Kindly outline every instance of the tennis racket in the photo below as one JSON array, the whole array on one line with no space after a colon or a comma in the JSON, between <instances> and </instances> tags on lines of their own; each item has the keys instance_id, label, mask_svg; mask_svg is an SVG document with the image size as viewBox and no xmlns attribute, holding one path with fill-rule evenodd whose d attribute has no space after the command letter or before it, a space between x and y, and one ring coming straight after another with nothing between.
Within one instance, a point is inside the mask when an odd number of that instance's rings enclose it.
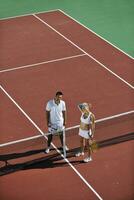
<instances>
[{"instance_id":1,"label":"tennis racket","mask_svg":"<svg viewBox=\"0 0 134 200\"><path fill-rule=\"evenodd\" d=\"M99 149L99 144L94 140L93 139L91 146L90 144L90 148L93 154L94 153Z\"/></svg>"}]
</instances>

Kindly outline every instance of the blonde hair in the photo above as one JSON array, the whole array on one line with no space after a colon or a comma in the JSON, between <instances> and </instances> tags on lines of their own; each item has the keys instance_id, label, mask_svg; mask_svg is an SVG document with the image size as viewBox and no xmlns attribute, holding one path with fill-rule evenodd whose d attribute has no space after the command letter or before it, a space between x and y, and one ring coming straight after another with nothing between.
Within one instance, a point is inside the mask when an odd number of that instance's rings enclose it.
<instances>
[{"instance_id":1,"label":"blonde hair","mask_svg":"<svg viewBox=\"0 0 134 200\"><path fill-rule=\"evenodd\" d=\"M92 103L88 103L84 102L85 103L82 103L78 105L81 111L83 108L86 109L88 111L89 111L92 105L90 104Z\"/></svg>"}]
</instances>

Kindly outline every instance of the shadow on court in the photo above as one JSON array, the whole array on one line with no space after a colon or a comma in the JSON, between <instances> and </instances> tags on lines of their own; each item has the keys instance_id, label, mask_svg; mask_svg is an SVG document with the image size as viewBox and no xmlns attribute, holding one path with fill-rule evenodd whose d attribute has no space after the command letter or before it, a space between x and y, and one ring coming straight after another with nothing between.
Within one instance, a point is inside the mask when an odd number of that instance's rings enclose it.
<instances>
[{"instance_id":1,"label":"shadow on court","mask_svg":"<svg viewBox=\"0 0 134 200\"><path fill-rule=\"evenodd\" d=\"M54 153L56 154L46 156L45 151L44 149L38 149L40 150L35 150L22 153L16 153L12 154L0 155L0 160L1 162L5 162L5 166L0 168L0 176L1 176L18 171L22 170L35 169L40 169L60 167L64 166L64 167L68 166L67 162L63 160L63 157L58 153ZM14 159L17 159L30 156L33 155L31 156L44 152L44 156L40 157L42 158L33 159L33 160L21 163L10 164L10 161ZM75 152L76 152L80 149L78 148L74 148L76 149L69 150L67 153L67 158L70 158L75 156ZM79 164L83 162L81 161L73 161L70 163L75 164ZM52 152L55 149L51 149Z\"/></svg>"},{"instance_id":2,"label":"shadow on court","mask_svg":"<svg viewBox=\"0 0 134 200\"><path fill-rule=\"evenodd\" d=\"M17 153L2 155L0 155L0 162L4 162L5 164L5 166L1 167L0 170L0 176L16 172L16 171L34 169L40 169L51 168L62 167L66 167L70 166L68 164L59 153L56 153L52 155L47 155L46 157L45 150L43 149L37 149L39 150L34 150L26 152L21 153ZM116 137L101 141L97 142L97 144L98 148L102 148L117 144L131 140L133 140L134 138L134 133L129 133L124 135ZM42 158L38 158L25 162L21 163L9 164L10 160L22 158L38 154L41 154L39 153L44 153L44 156L40 157ZM74 157L76 152L79 151L80 148L76 148L69 150L67 153L67 159L72 158ZM74 165L82 164L84 162L81 160L74 160L69 162ZM60 150L62 151L63 150L59 149ZM54 150L53 148L52 151Z\"/></svg>"}]
</instances>

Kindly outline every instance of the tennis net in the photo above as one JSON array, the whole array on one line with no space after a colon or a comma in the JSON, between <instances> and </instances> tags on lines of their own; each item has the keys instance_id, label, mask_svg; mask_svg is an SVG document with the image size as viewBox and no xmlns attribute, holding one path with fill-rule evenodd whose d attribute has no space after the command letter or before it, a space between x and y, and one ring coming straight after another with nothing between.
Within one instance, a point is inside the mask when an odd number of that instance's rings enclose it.
<instances>
[{"instance_id":1,"label":"tennis net","mask_svg":"<svg viewBox=\"0 0 134 200\"><path fill-rule=\"evenodd\" d=\"M47 146L47 140L44 140L44 136L46 139L49 133L45 133L44 135L40 135L38 132L37 135L32 137L26 138L20 140L8 142L9 143L0 144L0 159L1 163L6 163L6 165L9 163L16 166L16 160L17 158L17 163L20 167L20 164L25 163L30 163L34 161L43 161L54 156L54 155L58 156L58 155L63 158L66 157L66 153L64 149L64 153L60 148L56 148L61 146L59 138L58 136L53 137L53 141L54 145L52 146L52 150L49 155L44 154L45 149ZM116 115L111 116L109 117L96 120L95 139L98 143L100 148L104 147L121 142L123 142L134 139L134 128L133 124L134 120L134 110ZM69 152L74 151L79 148L80 144L79 143L79 137L78 135L79 125L75 125L77 126L70 127L65 129L64 146L66 145L70 148ZM0 165L3 167L3 164ZM68 154L67 152L67 156L68 158Z\"/></svg>"}]
</instances>

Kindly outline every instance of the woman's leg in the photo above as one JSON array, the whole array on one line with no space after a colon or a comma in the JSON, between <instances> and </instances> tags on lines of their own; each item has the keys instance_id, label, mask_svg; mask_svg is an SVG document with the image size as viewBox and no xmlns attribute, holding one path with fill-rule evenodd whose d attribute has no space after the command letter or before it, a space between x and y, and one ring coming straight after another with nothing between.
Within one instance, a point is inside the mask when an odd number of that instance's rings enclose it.
<instances>
[{"instance_id":1,"label":"woman's leg","mask_svg":"<svg viewBox=\"0 0 134 200\"><path fill-rule=\"evenodd\" d=\"M82 137L80 137L80 142L81 152L84 152L85 146L85 139Z\"/></svg>"},{"instance_id":2,"label":"woman's leg","mask_svg":"<svg viewBox=\"0 0 134 200\"><path fill-rule=\"evenodd\" d=\"M92 142L90 139L86 139L86 144L88 155L88 157L91 157L91 150L90 146Z\"/></svg>"},{"instance_id":3,"label":"woman's leg","mask_svg":"<svg viewBox=\"0 0 134 200\"><path fill-rule=\"evenodd\" d=\"M85 143L85 139L84 138L80 136L80 151L76 153L76 157L83 155L84 155Z\"/></svg>"},{"instance_id":4,"label":"woman's leg","mask_svg":"<svg viewBox=\"0 0 134 200\"><path fill-rule=\"evenodd\" d=\"M88 153L88 155L84 160L85 164L86 163L90 161L92 161L91 154L91 152L90 145L92 141L88 139L86 139L86 145Z\"/></svg>"}]
</instances>

